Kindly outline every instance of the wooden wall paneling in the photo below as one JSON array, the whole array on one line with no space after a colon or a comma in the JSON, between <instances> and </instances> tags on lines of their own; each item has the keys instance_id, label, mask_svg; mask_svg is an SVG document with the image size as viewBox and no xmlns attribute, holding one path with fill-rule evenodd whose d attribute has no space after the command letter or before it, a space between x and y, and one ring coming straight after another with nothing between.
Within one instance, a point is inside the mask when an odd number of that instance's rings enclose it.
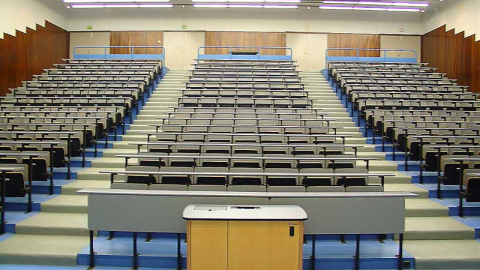
<instances>
[{"instance_id":1,"label":"wooden wall paneling","mask_svg":"<svg viewBox=\"0 0 480 270\"><path fill-rule=\"evenodd\" d=\"M262 39L262 46L265 47L286 47L286 33L263 33ZM285 50L273 49L269 50L261 50L262 55L263 54L274 55L285 55Z\"/></svg>"},{"instance_id":2,"label":"wooden wall paneling","mask_svg":"<svg viewBox=\"0 0 480 270\"><path fill-rule=\"evenodd\" d=\"M475 92L480 93L480 41L475 41L477 42L474 42L472 47L473 53L471 64L471 68L472 72L471 80L469 84L471 90ZM475 40L475 38L472 39Z\"/></svg>"},{"instance_id":3,"label":"wooden wall paneling","mask_svg":"<svg viewBox=\"0 0 480 270\"><path fill-rule=\"evenodd\" d=\"M4 34L4 40L0 42L0 95L6 95L8 88L14 88L22 85L22 81L31 80L34 74L40 74L46 68L51 68L56 63L60 63L63 58L68 58L69 33L53 24L46 22L44 27L37 24L36 31L28 28L25 33L17 31L15 36Z\"/></svg>"},{"instance_id":4,"label":"wooden wall paneling","mask_svg":"<svg viewBox=\"0 0 480 270\"><path fill-rule=\"evenodd\" d=\"M328 39L327 44L328 48L352 48L375 49L380 49L380 35L360 34L328 34ZM333 51L329 53L329 56L356 56L356 51L342 50L338 51ZM377 57L381 54L377 51L361 51L360 54L361 57Z\"/></svg>"},{"instance_id":5,"label":"wooden wall paneling","mask_svg":"<svg viewBox=\"0 0 480 270\"><path fill-rule=\"evenodd\" d=\"M129 36L129 32L120 31L116 31L111 33L111 46L129 46L130 38ZM111 54L127 54L129 53L129 49L127 48L112 48L111 50Z\"/></svg>"},{"instance_id":6,"label":"wooden wall paneling","mask_svg":"<svg viewBox=\"0 0 480 270\"><path fill-rule=\"evenodd\" d=\"M471 91L476 92L480 92L480 43L475 41L475 36L464 37L464 31L456 34L454 29L447 31L444 25L422 36L422 62L428 63L431 66L437 68L437 72L447 73L450 78L457 79L458 85L466 85L470 87Z\"/></svg>"},{"instance_id":7,"label":"wooden wall paneling","mask_svg":"<svg viewBox=\"0 0 480 270\"><path fill-rule=\"evenodd\" d=\"M163 32L159 31L148 31L146 35L145 45L150 46L163 46ZM159 54L163 53L162 49L148 48L150 49L145 49L145 53L148 54Z\"/></svg>"},{"instance_id":8,"label":"wooden wall paneling","mask_svg":"<svg viewBox=\"0 0 480 270\"><path fill-rule=\"evenodd\" d=\"M255 47L285 47L286 45L286 33L266 32L205 32L205 46L243 46L254 47L254 48L235 49L237 51L248 51L255 50ZM210 48L205 51L206 54L228 54L228 49L216 48ZM275 50L271 49L269 50L261 50L261 54L280 55L285 55L285 50Z\"/></svg>"},{"instance_id":9,"label":"wooden wall paneling","mask_svg":"<svg viewBox=\"0 0 480 270\"><path fill-rule=\"evenodd\" d=\"M17 50L15 42L15 37L11 35L5 34L4 33L4 37L6 56L6 68L5 77L1 78L1 80L5 80L6 82L5 89L2 89L2 93L7 93L8 89L8 88L13 87L16 85L15 80L15 71L17 67L16 62L17 62L16 57L17 59Z\"/></svg>"},{"instance_id":10,"label":"wooden wall paneling","mask_svg":"<svg viewBox=\"0 0 480 270\"><path fill-rule=\"evenodd\" d=\"M143 31L131 31L133 32L129 32L129 44L127 45L134 46L142 46L147 45L146 42L146 40L147 32ZM135 53L144 54L146 50L143 48L137 48L136 50L135 48L133 53Z\"/></svg>"},{"instance_id":11,"label":"wooden wall paneling","mask_svg":"<svg viewBox=\"0 0 480 270\"><path fill-rule=\"evenodd\" d=\"M5 45L4 40L2 39L0 39L0 96L4 96L5 94L6 85L6 81L5 81L7 69L6 68L6 60L5 58L6 54L6 50L4 49Z\"/></svg>"},{"instance_id":12,"label":"wooden wall paneling","mask_svg":"<svg viewBox=\"0 0 480 270\"><path fill-rule=\"evenodd\" d=\"M15 66L14 80L16 83L15 87L16 86L20 86L21 84L20 82L26 78L28 78L26 72L27 74L27 50L29 46L28 42L27 44L26 34L17 30L16 33L14 40L16 52L15 53L16 57Z\"/></svg>"},{"instance_id":13,"label":"wooden wall paneling","mask_svg":"<svg viewBox=\"0 0 480 270\"><path fill-rule=\"evenodd\" d=\"M115 31L111 33L111 46L163 46L163 32L159 31ZM143 54L151 54L162 53L162 49L146 48L138 48L134 49L134 53ZM112 48L111 53L114 54L127 54L131 51L127 48Z\"/></svg>"}]
</instances>

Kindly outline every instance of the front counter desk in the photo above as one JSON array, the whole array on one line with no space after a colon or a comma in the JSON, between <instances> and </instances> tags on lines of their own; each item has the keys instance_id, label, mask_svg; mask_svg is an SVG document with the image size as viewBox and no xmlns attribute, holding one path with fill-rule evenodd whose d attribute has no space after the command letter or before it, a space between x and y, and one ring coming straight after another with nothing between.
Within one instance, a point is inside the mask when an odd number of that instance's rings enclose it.
<instances>
[{"instance_id":1,"label":"front counter desk","mask_svg":"<svg viewBox=\"0 0 480 270\"><path fill-rule=\"evenodd\" d=\"M90 267L95 266L93 240L95 231L126 232L134 232L133 266L137 267L136 232L157 232L183 234L187 233L187 224L182 215L187 206L201 204L205 205L274 206L283 205L298 206L304 210L309 217L304 223L303 233L311 236L328 234L357 235L357 247L355 259L355 268L359 270L359 243L361 234L399 234L399 253L398 268L403 269L402 251L403 247L403 234L405 230L405 197L416 197L416 194L403 192L348 192L333 192L329 193L315 192L247 192L193 191L130 190L100 189L85 189L78 192L82 194L88 194L88 227L90 231ZM181 259L182 255L178 249L178 268L181 269ZM315 254L315 245L312 245L312 254ZM315 256L312 256L312 264L315 265ZM178 247L180 246L180 237L178 237Z\"/></svg>"}]
</instances>

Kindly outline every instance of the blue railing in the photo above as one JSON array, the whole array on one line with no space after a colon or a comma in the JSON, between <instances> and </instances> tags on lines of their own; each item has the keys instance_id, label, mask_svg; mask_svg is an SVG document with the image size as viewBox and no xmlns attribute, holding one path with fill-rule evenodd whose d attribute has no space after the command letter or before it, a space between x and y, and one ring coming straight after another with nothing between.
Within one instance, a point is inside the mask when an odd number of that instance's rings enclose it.
<instances>
[{"instance_id":1,"label":"blue railing","mask_svg":"<svg viewBox=\"0 0 480 270\"><path fill-rule=\"evenodd\" d=\"M410 63L417 63L418 59L417 58L418 56L417 51L413 50L395 49L373 49L351 48L330 48L325 51L325 59L326 63L325 67L328 67L328 62L387 62ZM355 51L355 56L330 56L329 53L337 51ZM360 56L362 52L378 52L380 56L376 57L368 57ZM409 54L413 55L411 57L391 56L392 53Z\"/></svg>"},{"instance_id":2,"label":"blue railing","mask_svg":"<svg viewBox=\"0 0 480 270\"><path fill-rule=\"evenodd\" d=\"M229 60L292 60L292 49L288 47L267 47L245 46L202 46L198 48L198 59L206 59ZM207 49L218 49L227 50L227 54L207 54ZM278 50L283 53L279 55L271 55L262 53L266 50Z\"/></svg>"},{"instance_id":3,"label":"blue railing","mask_svg":"<svg viewBox=\"0 0 480 270\"><path fill-rule=\"evenodd\" d=\"M165 63L165 48L162 46L76 46L73 51L74 59L98 59L121 60L159 60ZM161 49L162 54L153 54L135 53L135 49ZM109 50L113 48L125 48L129 49L127 54L111 54ZM86 49L103 50L103 53L97 54L99 53L87 54L81 54L77 53L77 50L84 50Z\"/></svg>"}]
</instances>

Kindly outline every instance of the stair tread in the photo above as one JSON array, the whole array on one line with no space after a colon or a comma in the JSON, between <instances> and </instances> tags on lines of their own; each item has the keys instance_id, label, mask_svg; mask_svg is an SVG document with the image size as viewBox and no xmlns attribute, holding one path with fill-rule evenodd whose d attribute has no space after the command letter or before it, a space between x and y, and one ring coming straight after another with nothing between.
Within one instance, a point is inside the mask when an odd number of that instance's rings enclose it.
<instances>
[{"instance_id":1,"label":"stair tread","mask_svg":"<svg viewBox=\"0 0 480 270\"><path fill-rule=\"evenodd\" d=\"M477 240L409 240L404 242L404 247L415 259L416 269L480 269L480 242Z\"/></svg>"},{"instance_id":2,"label":"stair tread","mask_svg":"<svg viewBox=\"0 0 480 270\"><path fill-rule=\"evenodd\" d=\"M89 237L83 236L45 235L28 235L16 234L0 243L0 261L4 264L12 263L15 264L31 264L54 265L76 265L77 254L89 244Z\"/></svg>"}]
</instances>

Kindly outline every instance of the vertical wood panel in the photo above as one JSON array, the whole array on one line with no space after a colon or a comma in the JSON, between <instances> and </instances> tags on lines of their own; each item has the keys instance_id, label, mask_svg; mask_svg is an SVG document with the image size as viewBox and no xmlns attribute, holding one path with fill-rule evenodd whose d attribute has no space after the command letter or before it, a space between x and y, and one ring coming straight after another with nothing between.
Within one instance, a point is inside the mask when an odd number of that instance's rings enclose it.
<instances>
[{"instance_id":1,"label":"vertical wood panel","mask_svg":"<svg viewBox=\"0 0 480 270\"><path fill-rule=\"evenodd\" d=\"M163 46L163 32L159 31L115 31L111 33L111 46ZM146 48L138 48L134 49L134 53L143 54L157 54L162 53L162 49ZM131 51L127 48L112 48L111 51L112 54L127 54Z\"/></svg>"},{"instance_id":2,"label":"vertical wood panel","mask_svg":"<svg viewBox=\"0 0 480 270\"><path fill-rule=\"evenodd\" d=\"M447 73L450 78L457 79L458 84L463 85L468 85L473 92L480 93L480 42L475 42L475 36L464 37L464 31L456 34L454 30L446 31L446 27L442 26L422 36L422 62L429 63L429 66L436 67L438 72Z\"/></svg>"},{"instance_id":3,"label":"vertical wood panel","mask_svg":"<svg viewBox=\"0 0 480 270\"><path fill-rule=\"evenodd\" d=\"M7 34L4 35L4 40L0 41L0 95L5 95L8 89L20 86L22 81L31 80L33 75L42 73L43 69L53 67L53 64L61 62L62 58L68 58L69 33L63 29L47 21L44 27L37 25L36 30L27 28L26 34L17 30L15 37Z\"/></svg>"},{"instance_id":4,"label":"vertical wood panel","mask_svg":"<svg viewBox=\"0 0 480 270\"><path fill-rule=\"evenodd\" d=\"M380 35L354 34L328 34L328 40L327 44L328 48L351 48L374 49L380 49ZM328 56L356 56L356 51L340 50L342 51L331 51ZM379 51L361 51L359 57L376 57L380 56Z\"/></svg>"},{"instance_id":5,"label":"vertical wood panel","mask_svg":"<svg viewBox=\"0 0 480 270\"><path fill-rule=\"evenodd\" d=\"M236 49L236 51L255 51L257 47L286 47L286 33L266 32L205 32L205 46L248 46L253 48ZM263 49L259 51L261 54L278 55L284 55L286 50L267 49ZM230 50L219 48L212 48L205 51L206 54L228 54Z\"/></svg>"}]
</instances>

